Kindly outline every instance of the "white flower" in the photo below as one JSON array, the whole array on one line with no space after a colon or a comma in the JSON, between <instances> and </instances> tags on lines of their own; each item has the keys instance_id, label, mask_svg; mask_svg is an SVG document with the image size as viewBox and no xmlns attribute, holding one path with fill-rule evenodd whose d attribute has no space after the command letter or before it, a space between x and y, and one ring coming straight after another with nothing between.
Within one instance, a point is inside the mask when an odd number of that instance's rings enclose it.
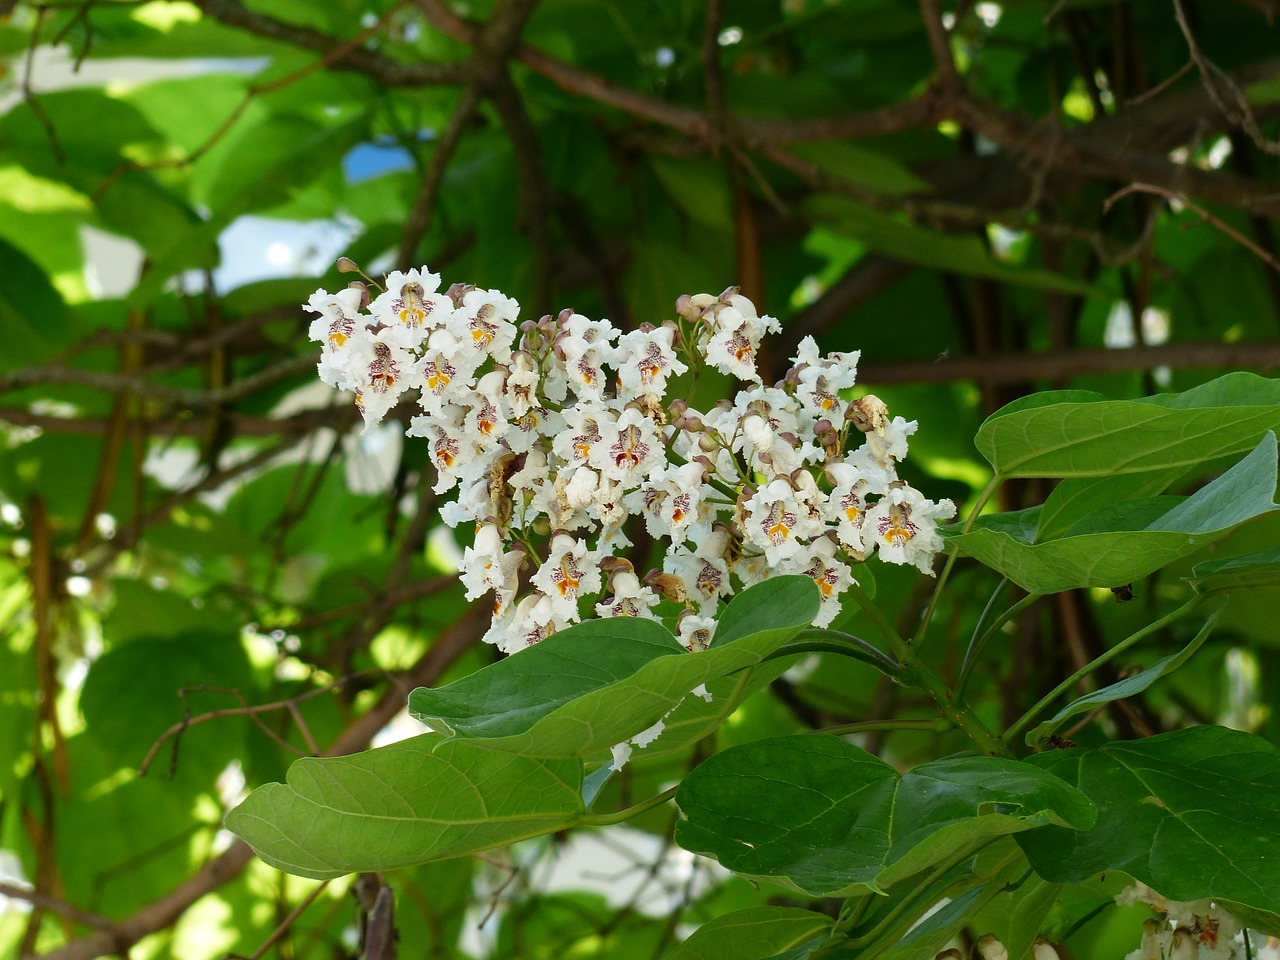
<instances>
[{"instance_id":1,"label":"white flower","mask_svg":"<svg viewBox=\"0 0 1280 960\"><path fill-rule=\"evenodd\" d=\"M947 519L955 515L955 505L947 499L936 503L925 499L921 493L901 483L892 487L866 515L865 526L872 533L881 559L895 564L914 564L924 573L933 575L932 566L934 556L943 548L942 538L937 531L936 519Z\"/></svg>"},{"instance_id":2,"label":"white flower","mask_svg":"<svg viewBox=\"0 0 1280 960\"><path fill-rule=\"evenodd\" d=\"M514 597L518 586L518 572L525 554L518 550L505 551L501 533L496 524L484 524L479 527L473 546L465 548L459 576L467 589L465 599L474 600L493 589L496 595L492 614L496 617L501 616Z\"/></svg>"},{"instance_id":3,"label":"white flower","mask_svg":"<svg viewBox=\"0 0 1280 960\"><path fill-rule=\"evenodd\" d=\"M824 358L819 356L816 343L812 337L805 337L799 344L797 355L794 359L797 366L798 386L796 392L805 410L816 419L826 418L837 424L843 417L845 406L838 396L839 391L852 387L856 379L856 367L860 352L842 353L830 353Z\"/></svg>"},{"instance_id":4,"label":"white flower","mask_svg":"<svg viewBox=\"0 0 1280 960\"><path fill-rule=\"evenodd\" d=\"M819 590L821 605L813 626L825 627L833 621L841 609L839 597L852 581L851 569L837 558L838 548L832 540L824 536L818 538L810 545L783 563L779 568L780 572L806 575L813 579Z\"/></svg>"},{"instance_id":5,"label":"white flower","mask_svg":"<svg viewBox=\"0 0 1280 960\"><path fill-rule=\"evenodd\" d=\"M787 480L777 479L755 493L745 504L743 525L747 541L761 549L770 565L775 565L801 550L801 540L821 533L821 528L809 516L809 510L797 501L796 492Z\"/></svg>"},{"instance_id":6,"label":"white flower","mask_svg":"<svg viewBox=\"0 0 1280 960\"><path fill-rule=\"evenodd\" d=\"M462 306L450 316L449 328L464 350L472 352L479 358L477 364L490 356L503 365L510 360L511 348L517 332L515 322L518 318L519 306L515 300L495 291L473 289L464 294Z\"/></svg>"},{"instance_id":7,"label":"white flower","mask_svg":"<svg viewBox=\"0 0 1280 960\"><path fill-rule=\"evenodd\" d=\"M386 289L370 306L370 311L375 320L385 325L387 337L403 347L415 347L422 343L434 329L446 323L453 311L453 305L447 296L437 293L440 281L440 275L420 272L416 268L406 272L395 271L388 275Z\"/></svg>"},{"instance_id":8,"label":"white flower","mask_svg":"<svg viewBox=\"0 0 1280 960\"><path fill-rule=\"evenodd\" d=\"M553 539L548 558L533 577L532 582L549 600L556 617L571 622L579 619L578 600L585 596L598 593L601 588L601 576L598 568L599 558L596 553L587 549L586 542L565 534L558 534Z\"/></svg>"},{"instance_id":9,"label":"white flower","mask_svg":"<svg viewBox=\"0 0 1280 960\"><path fill-rule=\"evenodd\" d=\"M633 331L621 337L614 352L613 364L618 373L620 399L629 400L644 395L664 396L669 376L684 374L688 368L676 357L673 346L675 330L670 326L664 326Z\"/></svg>"},{"instance_id":10,"label":"white flower","mask_svg":"<svg viewBox=\"0 0 1280 960\"><path fill-rule=\"evenodd\" d=\"M684 586L684 593L704 611L714 610L720 598L732 592L728 567L723 558L714 554L702 555L690 551L682 545L676 545L665 557L663 563L664 571L678 578Z\"/></svg>"},{"instance_id":11,"label":"white flower","mask_svg":"<svg viewBox=\"0 0 1280 960\"><path fill-rule=\"evenodd\" d=\"M629 405L616 421L603 423L600 427L601 439L593 451L592 461L600 466L605 475L626 485L633 486L666 463L665 451L653 422L640 411Z\"/></svg>"},{"instance_id":12,"label":"white flower","mask_svg":"<svg viewBox=\"0 0 1280 960\"><path fill-rule=\"evenodd\" d=\"M362 290L349 287L332 294L318 289L309 299L304 308L321 315L309 325L309 339L323 343L326 353L342 349L359 324L364 327L365 322L360 316Z\"/></svg>"},{"instance_id":13,"label":"white flower","mask_svg":"<svg viewBox=\"0 0 1280 960\"><path fill-rule=\"evenodd\" d=\"M611 596L607 601L597 604L595 608L598 617L642 617L650 619L658 619L652 610L661 600L651 589L641 584L633 571L621 570L612 575L610 579Z\"/></svg>"},{"instance_id":14,"label":"white flower","mask_svg":"<svg viewBox=\"0 0 1280 960\"><path fill-rule=\"evenodd\" d=\"M703 651L709 648L717 625L715 619L687 613L679 620L678 638L690 652Z\"/></svg>"}]
</instances>

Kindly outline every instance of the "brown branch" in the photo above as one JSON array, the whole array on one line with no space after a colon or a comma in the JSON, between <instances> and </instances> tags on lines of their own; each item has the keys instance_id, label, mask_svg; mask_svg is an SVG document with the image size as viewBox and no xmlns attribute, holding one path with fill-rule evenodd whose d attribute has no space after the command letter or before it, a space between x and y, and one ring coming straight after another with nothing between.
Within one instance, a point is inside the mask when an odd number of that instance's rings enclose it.
<instances>
[{"instance_id":1,"label":"brown branch","mask_svg":"<svg viewBox=\"0 0 1280 960\"><path fill-rule=\"evenodd\" d=\"M53 897L42 894L32 889L0 881L0 896L25 901L42 910L57 914L71 921L87 926L100 928L110 926L110 921L99 915L82 909Z\"/></svg>"},{"instance_id":2,"label":"brown branch","mask_svg":"<svg viewBox=\"0 0 1280 960\"><path fill-rule=\"evenodd\" d=\"M470 85L464 89L448 123L438 139L413 204L406 218L396 259L398 268L406 271L415 265L418 246L430 227L441 184L448 164L459 144L467 126L473 120L479 101L476 86Z\"/></svg>"},{"instance_id":3,"label":"brown branch","mask_svg":"<svg viewBox=\"0 0 1280 960\"><path fill-rule=\"evenodd\" d=\"M342 408L325 407L306 410L281 418L231 413L227 414L236 437L300 436L321 428L331 428L343 432L358 419L358 412L353 404ZM102 437L110 424L109 418L67 417L0 406L0 422L20 427L37 427L44 431L82 436ZM201 437L205 429L205 424L189 419L162 418L146 421L149 437Z\"/></svg>"},{"instance_id":4,"label":"brown branch","mask_svg":"<svg viewBox=\"0 0 1280 960\"><path fill-rule=\"evenodd\" d=\"M17 370L0 376L0 393L36 386L79 385L116 393L129 393L142 397L169 401L181 407L203 409L241 400L269 386L312 370L316 362L313 356L298 356L284 359L257 372L234 381L223 388L202 390L168 387L153 383L143 377L101 373L58 364L52 364Z\"/></svg>"},{"instance_id":5,"label":"brown branch","mask_svg":"<svg viewBox=\"0 0 1280 960\"><path fill-rule=\"evenodd\" d=\"M981 357L942 358L934 361L907 361L864 364L859 367L859 381L869 384L936 383L973 379L993 384L1023 383L1029 380L1050 380L1093 374L1141 371L1163 366L1181 369L1232 368L1264 372L1280 368L1280 343L1251 341L1232 343L1178 343L1127 349L1083 348L1043 354L998 354Z\"/></svg>"},{"instance_id":6,"label":"brown branch","mask_svg":"<svg viewBox=\"0 0 1280 960\"><path fill-rule=\"evenodd\" d=\"M941 91L948 97L956 95L962 86L951 49L949 36L943 23L941 9L939 0L920 0L920 6L925 32L938 74L938 84Z\"/></svg>"},{"instance_id":7,"label":"brown branch","mask_svg":"<svg viewBox=\"0 0 1280 960\"><path fill-rule=\"evenodd\" d=\"M1261 131L1246 94L1227 73L1206 57L1200 48L1189 25L1181 0L1172 0L1175 18L1187 44L1191 59L1200 73L1203 87L1210 98L1230 124L1237 125L1251 138L1259 149L1270 156L1280 156L1280 143L1267 138Z\"/></svg>"},{"instance_id":8,"label":"brown branch","mask_svg":"<svg viewBox=\"0 0 1280 960\"><path fill-rule=\"evenodd\" d=\"M1124 196L1137 193L1152 194L1181 205L1199 216L1203 220L1251 252L1275 271L1280 274L1280 264L1272 254L1203 208L1193 203L1186 198L1166 189L1148 184L1134 183L1111 195L1104 203L1104 211L1109 210L1113 204Z\"/></svg>"},{"instance_id":9,"label":"brown branch","mask_svg":"<svg viewBox=\"0 0 1280 960\"><path fill-rule=\"evenodd\" d=\"M198 4L203 13L227 25L242 29L258 36L316 52L325 57L334 57L331 66L363 73L390 87L414 87L455 84L463 80L462 64L457 63L441 63L421 60L411 64L400 64L358 46L345 49L345 42L315 29L282 21L245 8L238 0L201 0Z\"/></svg>"}]
</instances>

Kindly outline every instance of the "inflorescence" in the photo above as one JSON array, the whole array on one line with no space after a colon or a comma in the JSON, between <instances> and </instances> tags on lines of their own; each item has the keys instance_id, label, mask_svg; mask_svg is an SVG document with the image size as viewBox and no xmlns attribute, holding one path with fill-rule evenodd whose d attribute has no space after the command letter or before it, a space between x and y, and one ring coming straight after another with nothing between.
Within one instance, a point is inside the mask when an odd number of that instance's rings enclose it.
<instances>
[{"instance_id":1,"label":"inflorescence","mask_svg":"<svg viewBox=\"0 0 1280 960\"><path fill-rule=\"evenodd\" d=\"M318 374L328 384L353 392L367 427L380 422L404 395L416 394L423 413L413 417L406 435L427 440L438 493L459 489L440 514L447 524L475 523L474 543L464 551L460 574L470 600L493 591L493 622L484 639L511 653L589 615L654 617L673 610L679 637L690 650L705 649L713 635L718 604L740 589L777 574L804 574L816 581L823 601L816 626L832 622L856 565L872 555L929 573L941 543L935 521L955 515L951 501L930 501L896 475L917 423L891 416L878 397L843 398L854 385L858 352L820 355L813 338L804 338L783 381L765 387L755 364L762 337L781 328L732 287L720 295L681 296L673 320L623 333L606 320L591 320L571 310L520 323L516 300L462 283L440 292L440 277L424 269L390 273L379 296L361 282L332 294L318 289L305 306L316 314L309 336L323 345ZM704 411L667 396L676 377L692 380L709 367L745 383L735 396ZM627 521L638 514L648 536L666 546L662 567L640 577L624 554L639 530Z\"/></svg>"}]
</instances>

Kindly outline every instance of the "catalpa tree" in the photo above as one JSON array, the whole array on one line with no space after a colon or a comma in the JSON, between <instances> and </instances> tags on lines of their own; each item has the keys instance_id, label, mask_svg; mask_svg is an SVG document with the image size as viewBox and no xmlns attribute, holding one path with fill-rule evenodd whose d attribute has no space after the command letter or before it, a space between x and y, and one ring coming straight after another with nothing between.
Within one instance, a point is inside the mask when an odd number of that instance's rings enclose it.
<instances>
[{"instance_id":1,"label":"catalpa tree","mask_svg":"<svg viewBox=\"0 0 1280 960\"><path fill-rule=\"evenodd\" d=\"M657 2L100 0L0 3L0 945L16 957L693 958L1262 958L1280 955L1277 778L1277 451L1280 279L1274 234L1279 66L1270 0Z\"/></svg>"}]
</instances>

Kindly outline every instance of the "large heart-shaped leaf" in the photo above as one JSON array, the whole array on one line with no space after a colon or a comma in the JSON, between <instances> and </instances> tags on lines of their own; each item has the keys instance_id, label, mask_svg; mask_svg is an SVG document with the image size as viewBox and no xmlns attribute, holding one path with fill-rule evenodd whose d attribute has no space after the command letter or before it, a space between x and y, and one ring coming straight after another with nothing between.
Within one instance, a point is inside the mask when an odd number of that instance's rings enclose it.
<instances>
[{"instance_id":1,"label":"large heart-shaped leaf","mask_svg":"<svg viewBox=\"0 0 1280 960\"><path fill-rule=\"evenodd\" d=\"M1028 761L1076 786L1098 806L1097 823L1086 829L1042 828L1017 838L1039 876L1054 883L1082 883L1103 872L1121 870L1174 901L1209 899L1241 906L1254 924L1262 923L1268 933L1280 934L1280 858L1274 854L1280 843L1280 750L1249 733L1205 725L1137 741L1113 743L1096 750L1072 749L1038 754Z\"/></svg>"},{"instance_id":2,"label":"large heart-shaped leaf","mask_svg":"<svg viewBox=\"0 0 1280 960\"><path fill-rule=\"evenodd\" d=\"M779 881L812 896L844 896L881 889L989 838L1049 823L1092 825L1093 807L1079 791L1025 763L993 757L957 757L924 764L901 777L889 764L835 736L801 735L764 740L736 747L710 758L687 777L675 797L687 819L676 826L676 841L689 850L714 857L737 873Z\"/></svg>"},{"instance_id":3,"label":"large heart-shaped leaf","mask_svg":"<svg viewBox=\"0 0 1280 960\"><path fill-rule=\"evenodd\" d=\"M1095 477L1192 466L1211 458L1251 449L1264 431L1280 428L1280 381L1238 371L1179 394L1163 394L1134 401L1115 401L1087 391L1062 391L1037 394L1013 402L989 417L980 428L974 443L1000 477Z\"/></svg>"},{"instance_id":4,"label":"large heart-shaped leaf","mask_svg":"<svg viewBox=\"0 0 1280 960\"><path fill-rule=\"evenodd\" d=\"M759 664L816 617L820 602L817 588L807 576L778 577L744 591L724 614L727 621L735 604L746 603L755 632L702 652L688 653L658 622L636 619L613 619L588 622L554 634L535 646L442 688L419 688L410 695L410 711L429 725L474 739L479 746L530 756L582 757L623 742L658 721L688 697L692 689ZM724 714L724 704L708 705L707 714Z\"/></svg>"},{"instance_id":5,"label":"large heart-shaped leaf","mask_svg":"<svg viewBox=\"0 0 1280 960\"><path fill-rule=\"evenodd\" d=\"M446 741L439 734L428 734L351 756L301 759L290 767L285 784L273 783L258 788L226 817L226 827L250 844L263 861L288 873L327 880L354 872L387 870L470 853L567 828L583 811L580 761L535 759L478 749L467 740Z\"/></svg>"},{"instance_id":6,"label":"large heart-shaped leaf","mask_svg":"<svg viewBox=\"0 0 1280 960\"><path fill-rule=\"evenodd\" d=\"M1277 508L1273 501L1277 472L1275 435L1269 431L1246 458L1188 498L1158 497L1109 505L1083 518L1063 537L1037 543L1031 541L1039 514L1032 511L980 520L968 531L947 535L948 546L962 555L973 556L1030 592L1046 594L1076 587L1112 587L1131 582L1190 553L1242 523Z\"/></svg>"}]
</instances>

